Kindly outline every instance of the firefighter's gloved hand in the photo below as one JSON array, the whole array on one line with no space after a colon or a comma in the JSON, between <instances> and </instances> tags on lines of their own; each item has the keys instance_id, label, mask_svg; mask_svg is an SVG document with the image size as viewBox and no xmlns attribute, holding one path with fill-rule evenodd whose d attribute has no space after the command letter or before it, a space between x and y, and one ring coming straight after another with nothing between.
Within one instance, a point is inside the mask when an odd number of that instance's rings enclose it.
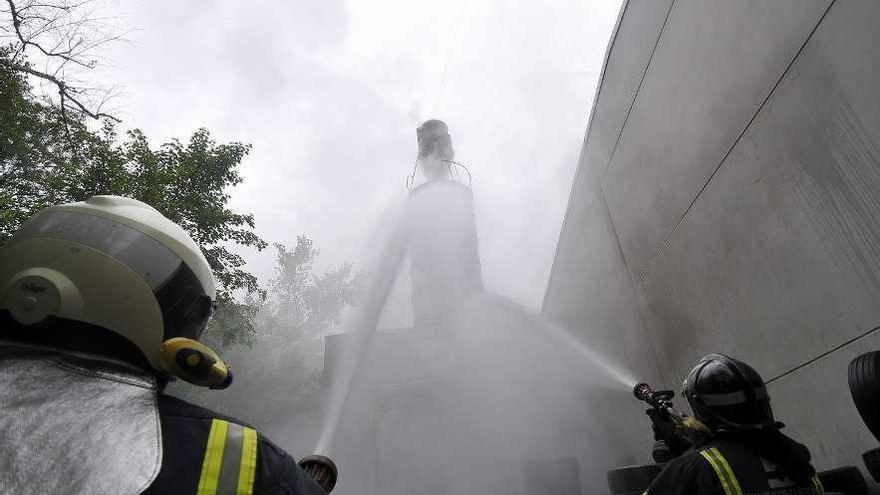
<instances>
[{"instance_id":1,"label":"firefighter's gloved hand","mask_svg":"<svg viewBox=\"0 0 880 495\"><path fill-rule=\"evenodd\" d=\"M674 457L678 456L693 446L692 443L673 420L667 415L653 408L648 408L645 412L651 420L655 440L665 442Z\"/></svg>"},{"instance_id":2,"label":"firefighter's gloved hand","mask_svg":"<svg viewBox=\"0 0 880 495\"><path fill-rule=\"evenodd\" d=\"M651 420L653 433L654 433L654 440L662 440L668 443L676 432L676 424L669 416L653 408L649 408L645 411Z\"/></svg>"}]
</instances>

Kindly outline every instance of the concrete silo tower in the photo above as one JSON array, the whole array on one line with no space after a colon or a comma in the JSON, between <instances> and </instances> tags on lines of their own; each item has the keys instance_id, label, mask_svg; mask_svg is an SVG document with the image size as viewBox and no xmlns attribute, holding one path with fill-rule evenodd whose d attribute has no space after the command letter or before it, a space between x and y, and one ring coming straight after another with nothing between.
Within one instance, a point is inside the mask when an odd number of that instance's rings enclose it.
<instances>
[{"instance_id":1,"label":"concrete silo tower","mask_svg":"<svg viewBox=\"0 0 880 495\"><path fill-rule=\"evenodd\" d=\"M416 327L431 328L441 331L450 327L448 319L463 300L482 291L481 269L474 214L470 171L456 160L447 124L438 120L427 120L417 130L419 153L413 172L407 182L410 193L406 218L411 267L413 319Z\"/></svg>"}]
</instances>

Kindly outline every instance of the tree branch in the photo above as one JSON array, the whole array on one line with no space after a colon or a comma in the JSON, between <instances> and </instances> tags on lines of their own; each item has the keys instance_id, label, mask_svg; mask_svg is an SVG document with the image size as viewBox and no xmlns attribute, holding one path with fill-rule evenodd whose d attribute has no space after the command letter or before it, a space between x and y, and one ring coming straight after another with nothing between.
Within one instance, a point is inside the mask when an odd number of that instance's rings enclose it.
<instances>
[{"instance_id":1,"label":"tree branch","mask_svg":"<svg viewBox=\"0 0 880 495\"><path fill-rule=\"evenodd\" d=\"M100 103L95 110L91 110L79 99L88 92L68 83L63 76L59 76L66 65L71 64L87 69L94 69L97 61L85 59L86 52L106 42L119 39L119 35L103 35L96 39L91 39L82 35L83 26L90 21L91 17L71 14L90 0L84 0L76 3L64 2L30 2L19 8L13 0L6 0L8 11L3 10L10 15L14 34L7 29L11 37L17 40L17 46L10 60L0 60L5 65L16 71L23 72L50 82L57 86L61 100L62 118L67 122L65 100L69 100L82 114L94 119L108 118L116 122L122 122L119 118L101 111ZM48 61L45 69L41 71L35 69L23 59L18 58L29 47L38 50L46 59L59 61L53 71ZM46 34L57 37L54 41L50 40L47 46L39 38ZM43 20L32 25L29 21L34 19ZM95 102L86 102L93 106ZM49 45L55 45L47 49Z\"/></svg>"},{"instance_id":2,"label":"tree branch","mask_svg":"<svg viewBox=\"0 0 880 495\"><path fill-rule=\"evenodd\" d=\"M31 68L25 65L18 64L0 59L0 62L14 70L26 73L51 82L55 84L58 88L62 98L62 106L64 97L65 98L75 104L78 109L84 114L94 119L107 118L119 123L123 121L112 115L101 112L93 112L86 107L72 95L72 92L65 82L54 76Z\"/></svg>"},{"instance_id":3,"label":"tree branch","mask_svg":"<svg viewBox=\"0 0 880 495\"><path fill-rule=\"evenodd\" d=\"M68 144L73 145L73 142L70 133L69 122L67 117L65 99L65 95L63 91L59 90L60 105L60 109L64 126L65 134Z\"/></svg>"},{"instance_id":4,"label":"tree branch","mask_svg":"<svg viewBox=\"0 0 880 495\"><path fill-rule=\"evenodd\" d=\"M15 32L23 47L28 46L32 46L36 48L48 57L56 57L81 66L90 69L94 68L93 64L81 61L74 58L67 54L71 52L69 49L67 52L57 52L45 49L39 43L32 41L35 36L30 36L26 40L21 31L21 25L22 19L13 1L14 0L7 0L12 18L13 26Z\"/></svg>"}]
</instances>

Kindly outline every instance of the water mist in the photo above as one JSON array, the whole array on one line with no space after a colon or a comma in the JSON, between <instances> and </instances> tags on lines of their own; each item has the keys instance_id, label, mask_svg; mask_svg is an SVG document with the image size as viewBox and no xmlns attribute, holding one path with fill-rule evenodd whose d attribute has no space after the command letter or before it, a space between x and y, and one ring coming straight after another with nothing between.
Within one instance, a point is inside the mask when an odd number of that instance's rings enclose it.
<instances>
[{"instance_id":1,"label":"water mist","mask_svg":"<svg viewBox=\"0 0 880 495\"><path fill-rule=\"evenodd\" d=\"M447 495L476 493L518 495L530 493L569 493L560 480L573 486L592 481L593 470L615 444L614 427L601 417L584 413L602 405L604 393L631 393L636 381L631 374L585 344L568 331L502 297L490 294L483 288L471 189L448 174L434 174L433 179L412 188L404 210L398 213L392 232L377 251L377 258L370 271L368 292L335 361L324 426L315 451L321 455L332 449L345 473L352 473L352 493ZM413 327L377 333L377 325L407 251L411 260ZM430 126L419 133L421 151L441 150L446 160L432 161L437 170L454 162L446 126L432 120ZM538 466L556 466L560 474L549 485L534 481L529 473L548 471ZM344 428L345 442L333 443L338 429ZM578 439L590 439L586 447Z\"/></svg>"}]
</instances>

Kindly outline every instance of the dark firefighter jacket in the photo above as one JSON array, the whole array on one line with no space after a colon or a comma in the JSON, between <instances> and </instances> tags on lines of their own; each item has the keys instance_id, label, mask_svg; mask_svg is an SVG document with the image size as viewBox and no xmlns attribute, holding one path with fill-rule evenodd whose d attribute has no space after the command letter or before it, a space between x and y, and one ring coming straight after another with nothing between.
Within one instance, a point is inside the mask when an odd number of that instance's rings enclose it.
<instances>
[{"instance_id":1,"label":"dark firefighter jacket","mask_svg":"<svg viewBox=\"0 0 880 495\"><path fill-rule=\"evenodd\" d=\"M157 398L162 432L163 456L160 473L144 494L157 495L247 494L262 495L324 495L324 491L304 473L289 455L260 434L236 420L161 393Z\"/></svg>"},{"instance_id":2,"label":"dark firefighter jacket","mask_svg":"<svg viewBox=\"0 0 880 495\"><path fill-rule=\"evenodd\" d=\"M695 450L689 450L669 463L653 482L645 493L647 495L824 495L824 491L818 478L813 472L807 480L796 484L779 466L758 455L753 448L746 444L732 439L715 439ZM805 447L790 441L797 447L803 450L808 459L809 454Z\"/></svg>"}]
</instances>

